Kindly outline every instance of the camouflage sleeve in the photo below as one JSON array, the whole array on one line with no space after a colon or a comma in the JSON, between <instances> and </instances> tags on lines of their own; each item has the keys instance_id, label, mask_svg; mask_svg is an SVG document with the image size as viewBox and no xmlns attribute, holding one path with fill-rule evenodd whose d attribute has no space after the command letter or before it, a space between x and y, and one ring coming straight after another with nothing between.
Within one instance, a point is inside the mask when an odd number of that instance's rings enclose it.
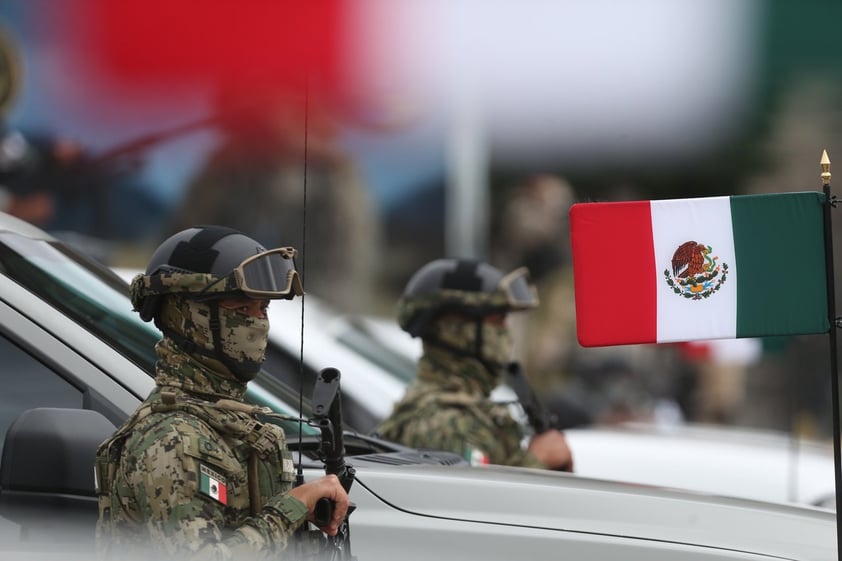
<instances>
[{"instance_id":1,"label":"camouflage sleeve","mask_svg":"<svg viewBox=\"0 0 842 561\"><path fill-rule=\"evenodd\" d=\"M492 462L512 466L546 469L547 467L523 446L523 430L521 426L512 416L507 405L495 403L482 408L483 416L487 424L494 427L493 431L499 444L498 449L503 453L503 457L497 458L499 461Z\"/></svg>"},{"instance_id":2,"label":"camouflage sleeve","mask_svg":"<svg viewBox=\"0 0 842 561\"><path fill-rule=\"evenodd\" d=\"M511 455L506 465L543 469L548 469L548 467L537 459L534 455L527 450L522 450L522 449Z\"/></svg>"},{"instance_id":3,"label":"camouflage sleeve","mask_svg":"<svg viewBox=\"0 0 842 561\"><path fill-rule=\"evenodd\" d=\"M294 532L304 521L307 513L305 505L286 493L274 496L256 517L238 516L232 512L239 506L247 513L247 505L231 504L237 497L233 494L226 505L200 492L201 481L199 461L189 448L198 443L204 444L214 437L193 420L177 417L173 420L156 425L124 449L123 465L125 478L137 503L134 510L142 516L151 539L152 553L171 558L197 558L213 560L276 558ZM225 522L233 516L240 520L240 524L233 529ZM244 473L240 485L246 481Z\"/></svg>"},{"instance_id":4,"label":"camouflage sleeve","mask_svg":"<svg viewBox=\"0 0 842 561\"><path fill-rule=\"evenodd\" d=\"M270 500L260 515L250 518L234 532L231 538L224 540L224 544L228 546L232 552L234 559L253 558L260 553L277 558L277 553L272 556L270 554L286 548L289 536L305 521L307 514L307 507L297 499L287 494L281 494Z\"/></svg>"}]
</instances>

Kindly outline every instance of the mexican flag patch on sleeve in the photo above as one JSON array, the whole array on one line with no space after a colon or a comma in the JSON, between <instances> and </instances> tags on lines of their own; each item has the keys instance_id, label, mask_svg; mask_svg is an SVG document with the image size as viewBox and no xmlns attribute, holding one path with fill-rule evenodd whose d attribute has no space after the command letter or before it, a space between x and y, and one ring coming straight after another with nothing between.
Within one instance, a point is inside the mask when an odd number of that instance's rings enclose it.
<instances>
[{"instance_id":1,"label":"mexican flag patch on sleeve","mask_svg":"<svg viewBox=\"0 0 842 561\"><path fill-rule=\"evenodd\" d=\"M224 505L227 505L227 482L225 477L211 469L204 464L200 464L200 476L199 480L200 484L200 492L214 499Z\"/></svg>"},{"instance_id":2,"label":"mexican flag patch on sleeve","mask_svg":"<svg viewBox=\"0 0 842 561\"><path fill-rule=\"evenodd\" d=\"M472 465L487 465L490 463L488 455L480 449L467 445L462 456Z\"/></svg>"}]
</instances>

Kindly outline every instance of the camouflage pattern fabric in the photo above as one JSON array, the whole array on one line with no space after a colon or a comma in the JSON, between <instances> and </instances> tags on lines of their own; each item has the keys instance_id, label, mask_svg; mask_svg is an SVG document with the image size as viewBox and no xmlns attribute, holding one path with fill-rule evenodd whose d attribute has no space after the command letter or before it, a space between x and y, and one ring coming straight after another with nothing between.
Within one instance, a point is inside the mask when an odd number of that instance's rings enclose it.
<instances>
[{"instance_id":1,"label":"camouflage pattern fabric","mask_svg":"<svg viewBox=\"0 0 842 561\"><path fill-rule=\"evenodd\" d=\"M195 344L194 357L201 355L198 359L206 366L219 373L228 372L228 368L219 361L209 362L205 360L210 356L216 357L214 340L211 325L211 304L205 301L201 301L179 295L165 295L160 308L159 316L164 326ZM249 373L250 379L257 375L265 357L270 326L268 318L249 317L236 311L219 307L220 347L224 356L236 362L238 368Z\"/></svg>"},{"instance_id":2,"label":"camouflage pattern fabric","mask_svg":"<svg viewBox=\"0 0 842 561\"><path fill-rule=\"evenodd\" d=\"M286 447L283 430L274 425L261 423L244 403L242 408L215 402L223 399L241 403L246 385L214 372L184 353L165 337L156 348L159 355L155 390L117 432L100 446L97 455L97 477L100 515L97 527L97 551L102 558L185 559L277 559L295 530L305 522L306 506L286 493L291 489L295 476L292 458ZM248 478L250 468L256 475L259 497L250 497Z\"/></svg>"},{"instance_id":3,"label":"camouflage pattern fabric","mask_svg":"<svg viewBox=\"0 0 842 561\"><path fill-rule=\"evenodd\" d=\"M402 399L397 403L391 415L380 426L378 432L383 437L412 447L438 449L458 453L474 464L487 463L540 468L546 467L521 446L523 435L520 425L512 417L506 405L495 403L489 397L497 382L479 361L473 358L461 357L425 344L424 354L419 361L417 376Z\"/></svg>"},{"instance_id":4,"label":"camouflage pattern fabric","mask_svg":"<svg viewBox=\"0 0 842 561\"><path fill-rule=\"evenodd\" d=\"M426 343L434 342L446 349L466 355L481 358L488 366L492 366L500 372L512 358L513 342L511 331L507 325L491 325L483 322L479 325L481 344L477 346L477 320L454 317L433 321L429 334L425 339ZM495 386L500 382L499 374L493 382ZM486 367L485 377L490 379L491 375Z\"/></svg>"},{"instance_id":5,"label":"camouflage pattern fabric","mask_svg":"<svg viewBox=\"0 0 842 561\"><path fill-rule=\"evenodd\" d=\"M130 298L135 309L140 309L143 299L149 296L169 294L193 294L202 293L209 296L221 295L238 290L233 277L227 277L224 281L213 275L204 273L166 272L153 275L137 274L130 283Z\"/></svg>"}]
</instances>

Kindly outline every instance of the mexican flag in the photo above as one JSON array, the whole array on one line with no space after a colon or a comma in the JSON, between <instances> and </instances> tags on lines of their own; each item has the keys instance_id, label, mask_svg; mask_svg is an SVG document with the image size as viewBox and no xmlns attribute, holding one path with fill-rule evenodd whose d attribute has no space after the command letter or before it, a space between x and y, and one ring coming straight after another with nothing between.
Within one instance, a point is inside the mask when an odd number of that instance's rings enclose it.
<instances>
[{"instance_id":1,"label":"mexican flag","mask_svg":"<svg viewBox=\"0 0 842 561\"><path fill-rule=\"evenodd\" d=\"M200 463L200 492L216 500L224 505L227 505L227 483L225 478L213 470Z\"/></svg>"},{"instance_id":2,"label":"mexican flag","mask_svg":"<svg viewBox=\"0 0 842 561\"><path fill-rule=\"evenodd\" d=\"M829 332L824 239L824 193L815 192L667 200L573 204L570 210L570 228L573 257L577 334L582 347L818 333Z\"/></svg>"}]
</instances>

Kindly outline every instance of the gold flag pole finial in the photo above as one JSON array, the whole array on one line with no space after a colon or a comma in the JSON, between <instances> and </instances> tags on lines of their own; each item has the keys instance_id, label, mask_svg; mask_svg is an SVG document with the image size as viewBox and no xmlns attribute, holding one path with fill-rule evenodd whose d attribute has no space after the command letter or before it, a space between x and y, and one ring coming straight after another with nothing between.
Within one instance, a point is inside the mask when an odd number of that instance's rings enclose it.
<instances>
[{"instance_id":1,"label":"gold flag pole finial","mask_svg":"<svg viewBox=\"0 0 842 561\"><path fill-rule=\"evenodd\" d=\"M826 150L823 150L822 156L820 162L822 171L821 176L823 185L829 185L831 178L830 166L831 162L829 158Z\"/></svg>"}]
</instances>

